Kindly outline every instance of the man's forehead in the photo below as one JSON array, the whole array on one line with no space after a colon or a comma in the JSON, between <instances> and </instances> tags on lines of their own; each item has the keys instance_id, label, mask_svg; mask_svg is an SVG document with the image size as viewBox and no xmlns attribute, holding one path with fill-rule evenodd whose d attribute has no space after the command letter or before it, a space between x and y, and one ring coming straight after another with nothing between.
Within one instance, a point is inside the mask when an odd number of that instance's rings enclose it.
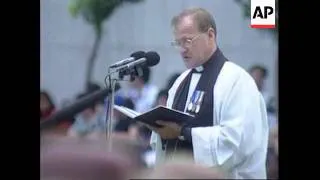
<instances>
[{"instance_id":1,"label":"man's forehead","mask_svg":"<svg viewBox=\"0 0 320 180\"><path fill-rule=\"evenodd\" d=\"M194 22L193 18L190 16L185 16L187 17L183 17L176 25L174 29L174 35L177 37L186 36L192 34L194 34L198 32L198 29L195 23Z\"/></svg>"}]
</instances>

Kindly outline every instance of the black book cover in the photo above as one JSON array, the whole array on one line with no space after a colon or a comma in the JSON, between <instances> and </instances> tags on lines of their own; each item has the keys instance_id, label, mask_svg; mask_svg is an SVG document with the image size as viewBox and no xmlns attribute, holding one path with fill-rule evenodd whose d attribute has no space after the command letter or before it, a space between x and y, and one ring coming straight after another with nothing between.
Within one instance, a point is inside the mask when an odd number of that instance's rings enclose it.
<instances>
[{"instance_id":1,"label":"black book cover","mask_svg":"<svg viewBox=\"0 0 320 180\"><path fill-rule=\"evenodd\" d=\"M183 112L172 109L162 106L158 106L144 113L139 113L131 109L121 106L114 105L114 109L120 112L134 120L137 121L144 123L157 128L161 127L161 125L157 124L156 121L160 120L165 121L174 122L178 124L182 124L186 123L191 120L194 116Z\"/></svg>"}]
</instances>

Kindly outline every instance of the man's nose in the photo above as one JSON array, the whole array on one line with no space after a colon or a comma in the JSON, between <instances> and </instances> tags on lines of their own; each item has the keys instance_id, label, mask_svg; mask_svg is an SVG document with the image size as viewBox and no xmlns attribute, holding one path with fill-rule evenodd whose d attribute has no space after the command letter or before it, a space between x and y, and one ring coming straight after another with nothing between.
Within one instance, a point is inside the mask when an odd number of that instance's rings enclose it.
<instances>
[{"instance_id":1,"label":"man's nose","mask_svg":"<svg viewBox=\"0 0 320 180\"><path fill-rule=\"evenodd\" d=\"M180 45L179 50L181 54L185 54L187 52L187 48L186 48L182 46L181 47Z\"/></svg>"}]
</instances>

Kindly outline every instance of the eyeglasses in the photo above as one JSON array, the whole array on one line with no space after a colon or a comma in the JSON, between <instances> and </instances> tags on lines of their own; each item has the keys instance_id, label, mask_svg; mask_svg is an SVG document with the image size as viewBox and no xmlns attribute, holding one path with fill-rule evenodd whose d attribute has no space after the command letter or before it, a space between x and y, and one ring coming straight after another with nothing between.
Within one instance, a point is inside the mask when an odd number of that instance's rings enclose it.
<instances>
[{"instance_id":1,"label":"eyeglasses","mask_svg":"<svg viewBox=\"0 0 320 180\"><path fill-rule=\"evenodd\" d=\"M204 34L202 33L200 34L199 34L191 38L187 38L185 39L172 42L171 43L172 46L177 48L186 47L184 48L189 48L191 47L193 42L199 37L200 37L200 35Z\"/></svg>"}]
</instances>

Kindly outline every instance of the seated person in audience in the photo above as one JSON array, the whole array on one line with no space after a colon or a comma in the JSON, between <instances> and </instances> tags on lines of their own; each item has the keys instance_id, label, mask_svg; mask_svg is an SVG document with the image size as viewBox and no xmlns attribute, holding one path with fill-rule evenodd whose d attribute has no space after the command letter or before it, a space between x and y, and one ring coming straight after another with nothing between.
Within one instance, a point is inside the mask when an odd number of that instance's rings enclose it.
<instances>
[{"instance_id":1,"label":"seated person in audience","mask_svg":"<svg viewBox=\"0 0 320 180\"><path fill-rule=\"evenodd\" d=\"M74 117L71 117L65 121L67 122L62 125L61 126L61 127L69 129L68 128L74 123L75 119ZM72 100L68 99L64 99L63 101L62 99L61 105L61 109L67 108L68 106L72 105L73 101L72 103Z\"/></svg>"},{"instance_id":2,"label":"seated person in audience","mask_svg":"<svg viewBox=\"0 0 320 180\"><path fill-rule=\"evenodd\" d=\"M158 105L166 106L166 104L168 96L168 90L166 89L162 89L158 94L155 106L160 106Z\"/></svg>"},{"instance_id":3,"label":"seated person in audience","mask_svg":"<svg viewBox=\"0 0 320 180\"><path fill-rule=\"evenodd\" d=\"M91 94L97 91L98 91L102 90L101 86L95 83L92 82L88 84L87 88L87 92ZM106 100L102 99L96 103L96 108L97 112L101 113L105 113L106 108L105 107L105 103L104 101Z\"/></svg>"},{"instance_id":4,"label":"seated person in audience","mask_svg":"<svg viewBox=\"0 0 320 180\"><path fill-rule=\"evenodd\" d=\"M253 65L248 71L255 81L256 84L259 90L262 94L265 100L266 104L269 104L269 102L272 97L266 90L265 87L265 82L268 76L268 71L265 66L259 65Z\"/></svg>"},{"instance_id":5,"label":"seated person in audience","mask_svg":"<svg viewBox=\"0 0 320 180\"><path fill-rule=\"evenodd\" d=\"M127 135L133 138L138 138L139 134L138 129L134 122L128 117L124 115L116 110L115 109L113 113L114 117L114 127L113 129L114 133L122 133L125 135ZM115 104L117 105L126 107L130 109L134 109L134 104L131 99L120 96L116 96L115 99Z\"/></svg>"},{"instance_id":6,"label":"seated person in audience","mask_svg":"<svg viewBox=\"0 0 320 180\"><path fill-rule=\"evenodd\" d=\"M178 77L180 76L181 72L177 72L175 73L174 73L169 77L166 85L164 89L170 89Z\"/></svg>"},{"instance_id":7,"label":"seated person in audience","mask_svg":"<svg viewBox=\"0 0 320 180\"><path fill-rule=\"evenodd\" d=\"M40 120L42 120L48 118L55 110L55 104L53 102L51 97L48 92L44 91L41 91L40 94Z\"/></svg>"},{"instance_id":8,"label":"seated person in audience","mask_svg":"<svg viewBox=\"0 0 320 180\"><path fill-rule=\"evenodd\" d=\"M141 113L148 111L152 108L153 105L159 90L158 91L158 87L150 82L151 76L151 70L149 67L145 67L143 68L142 69L143 74L140 78L139 76L135 77L134 81L128 83L128 88L120 89L118 92L118 94L124 97L128 97L129 98L134 102L135 108L134 110Z\"/></svg>"},{"instance_id":9,"label":"seated person in audience","mask_svg":"<svg viewBox=\"0 0 320 180\"><path fill-rule=\"evenodd\" d=\"M76 116L75 121L70 128L68 132L69 137L70 136L83 137L94 137L92 138L102 135L106 131L105 126L105 119L106 117L101 113L97 111L96 104L94 104L94 105L86 109L82 112ZM82 98L86 96L91 93L86 92L88 93L81 94L76 98L78 99Z\"/></svg>"},{"instance_id":10,"label":"seated person in audience","mask_svg":"<svg viewBox=\"0 0 320 180\"><path fill-rule=\"evenodd\" d=\"M261 65L257 65L257 64L250 67L250 69L248 71L253 78L254 79L259 91L260 91L263 96L267 107L268 119L269 128L271 129L277 124L276 103L275 98L268 93L265 88L265 83L267 79L268 75L268 71L267 68Z\"/></svg>"},{"instance_id":11,"label":"seated person in audience","mask_svg":"<svg viewBox=\"0 0 320 180\"><path fill-rule=\"evenodd\" d=\"M56 111L56 107L54 103L53 102L52 98L49 94L49 93L45 91L41 91L40 94L40 121L42 121L50 117ZM59 132L65 133L66 130L70 127L72 123L72 119L66 119L61 121L57 124L57 125L49 129L48 132Z\"/></svg>"},{"instance_id":12,"label":"seated person in audience","mask_svg":"<svg viewBox=\"0 0 320 180\"><path fill-rule=\"evenodd\" d=\"M153 106L155 107L160 105L165 106L166 106L166 102L168 97L168 90L166 89L162 89L162 91L161 89L157 95L157 97L155 102ZM144 126L139 126L140 131L139 129L141 135L144 140L144 141L149 142L150 140L151 134L151 130Z\"/></svg>"}]
</instances>

